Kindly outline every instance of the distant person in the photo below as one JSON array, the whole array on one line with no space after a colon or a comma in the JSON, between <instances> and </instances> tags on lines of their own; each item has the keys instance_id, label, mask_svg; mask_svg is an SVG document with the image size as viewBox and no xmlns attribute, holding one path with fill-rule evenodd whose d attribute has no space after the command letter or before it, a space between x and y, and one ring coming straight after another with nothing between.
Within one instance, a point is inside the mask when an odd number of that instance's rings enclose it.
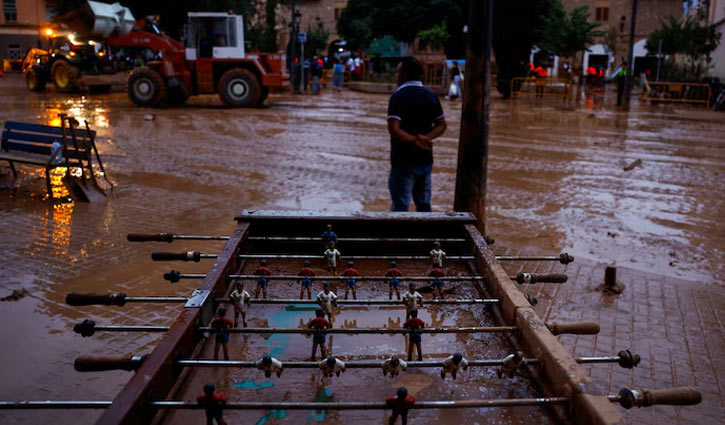
<instances>
[{"instance_id":1,"label":"distant person","mask_svg":"<svg viewBox=\"0 0 725 425\"><path fill-rule=\"evenodd\" d=\"M333 66L332 85L336 91L341 91L343 81L344 69L342 63L338 62Z\"/></svg>"},{"instance_id":2,"label":"distant person","mask_svg":"<svg viewBox=\"0 0 725 425\"><path fill-rule=\"evenodd\" d=\"M412 57L407 57L402 59L398 65L396 77L399 87L390 99L387 118L388 130L391 137L391 169L389 177L389 189L392 201L391 211L408 211L411 197L412 197L418 212L431 212L431 195L433 160L433 140L443 134L447 126L439 100L433 92L423 86L421 81L422 67L418 60Z\"/></svg>"},{"instance_id":3,"label":"distant person","mask_svg":"<svg viewBox=\"0 0 725 425\"><path fill-rule=\"evenodd\" d=\"M461 78L461 72L456 61L454 61L452 65L451 73L452 79L452 84L456 87L456 91L455 98L460 98L462 95L460 84Z\"/></svg>"},{"instance_id":4,"label":"distant person","mask_svg":"<svg viewBox=\"0 0 725 425\"><path fill-rule=\"evenodd\" d=\"M318 60L316 56L311 64L310 74L312 77L311 94L315 95L319 94L320 90L320 81L322 77L322 64Z\"/></svg>"}]
</instances>

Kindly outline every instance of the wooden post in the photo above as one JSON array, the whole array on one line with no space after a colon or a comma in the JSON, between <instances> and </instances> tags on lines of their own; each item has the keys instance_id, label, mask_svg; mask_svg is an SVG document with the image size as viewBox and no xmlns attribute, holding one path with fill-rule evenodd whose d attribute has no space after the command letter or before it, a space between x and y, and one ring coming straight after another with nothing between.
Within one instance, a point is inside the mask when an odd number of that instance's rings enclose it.
<instances>
[{"instance_id":1,"label":"wooden post","mask_svg":"<svg viewBox=\"0 0 725 425\"><path fill-rule=\"evenodd\" d=\"M638 0L633 0L632 4L631 19L630 30L629 45L628 60L625 78L624 97L624 104L629 105L634 75L633 76L634 68L634 44L636 25L638 2Z\"/></svg>"},{"instance_id":2,"label":"wooden post","mask_svg":"<svg viewBox=\"0 0 725 425\"><path fill-rule=\"evenodd\" d=\"M458 160L454 205L454 210L472 212L478 218L477 227L481 233L485 235L485 204L486 188L491 78L491 49L493 0L469 0L468 21L469 36L466 51L466 68L460 130Z\"/></svg>"}]
</instances>

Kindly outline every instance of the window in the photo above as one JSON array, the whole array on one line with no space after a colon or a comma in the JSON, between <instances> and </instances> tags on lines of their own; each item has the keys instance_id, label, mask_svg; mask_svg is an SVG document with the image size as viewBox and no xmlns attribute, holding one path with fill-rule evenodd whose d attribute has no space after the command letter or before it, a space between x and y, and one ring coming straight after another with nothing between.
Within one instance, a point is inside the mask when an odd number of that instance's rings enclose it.
<instances>
[{"instance_id":1,"label":"window","mask_svg":"<svg viewBox=\"0 0 725 425\"><path fill-rule=\"evenodd\" d=\"M22 59L20 45L16 44L11 44L9 45L8 46L8 55L9 59L13 60L16 59Z\"/></svg>"},{"instance_id":2,"label":"window","mask_svg":"<svg viewBox=\"0 0 725 425\"><path fill-rule=\"evenodd\" d=\"M607 22L609 19L609 2L597 1L595 4L595 21L600 22Z\"/></svg>"},{"instance_id":3,"label":"window","mask_svg":"<svg viewBox=\"0 0 725 425\"><path fill-rule=\"evenodd\" d=\"M3 6L5 21L8 22L17 22L17 8L15 0L3 0Z\"/></svg>"}]
</instances>

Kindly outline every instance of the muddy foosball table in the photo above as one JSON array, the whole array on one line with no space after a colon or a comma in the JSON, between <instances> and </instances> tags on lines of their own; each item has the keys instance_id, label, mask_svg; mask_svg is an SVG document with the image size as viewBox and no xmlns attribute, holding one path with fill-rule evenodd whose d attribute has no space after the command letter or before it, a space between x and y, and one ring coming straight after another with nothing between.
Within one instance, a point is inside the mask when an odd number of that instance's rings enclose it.
<instances>
[{"instance_id":1,"label":"muddy foosball table","mask_svg":"<svg viewBox=\"0 0 725 425\"><path fill-rule=\"evenodd\" d=\"M173 284L190 288L186 297L132 296L120 293L67 295L68 305L106 305L113 308L136 302L179 304L179 314L171 326L119 326L99 324L89 319L75 325L75 332L88 337L106 332L164 332L153 351L121 358L82 356L74 362L78 371L127 370L135 373L113 401L36 401L0 402L0 409L64 408L105 408L97 424L203 423L208 406L195 400L209 382L227 399L221 408L227 423L377 423L386 422L391 410L385 399L402 386L417 400L405 407L414 423L552 423L615 424L622 419L620 406L626 408L665 404L687 405L700 403L700 394L693 388L623 389L617 394L604 394L579 366L584 363L616 363L625 368L635 368L641 359L624 347L608 356L574 358L557 340L558 333L595 334L600 330L596 322L545 323L532 308L536 300L524 295L517 286L540 282L564 284L567 275L522 273L509 277L500 266L501 261L555 261L566 264L574 260L571 256L496 257L488 247L494 241L478 232L475 217L467 213L329 213L305 211L242 211L236 218L237 226L230 236L199 236L164 233L128 235L129 241L167 243L177 240L225 240L221 252L152 252L154 261L210 262L207 274L171 270L163 276ZM314 330L307 327L319 306L315 296L326 282L338 296L331 329L324 330L326 354L344 362L346 370L337 376L322 376L318 358L312 361L310 351ZM214 360L216 330L211 325L220 307L228 308L230 319L234 315L229 296L238 281L252 296L246 315L247 326L229 328L229 360ZM404 327L407 310L395 292L390 296L390 277L385 275L394 260L403 294L412 282L424 297L417 310L426 327L415 331ZM383 376L382 363L394 356L405 361L411 335L422 338L422 360L414 356L398 376ZM340 256L337 273L329 273L321 235L330 224ZM445 360L459 352L469 365L454 378L441 373ZM300 298L300 270L307 260L313 270L311 298ZM348 278L339 274L351 260L359 273L356 279L356 299L344 296ZM267 377L256 367L263 356L273 357L282 363L283 373ZM433 268L430 251L437 241L445 252L442 266L445 276L430 276ZM499 374L506 358L519 351L524 358L509 376ZM255 273L263 260L272 274L261 276ZM256 291L263 278L269 296ZM433 282L443 282L443 291L437 291Z\"/></svg>"}]
</instances>

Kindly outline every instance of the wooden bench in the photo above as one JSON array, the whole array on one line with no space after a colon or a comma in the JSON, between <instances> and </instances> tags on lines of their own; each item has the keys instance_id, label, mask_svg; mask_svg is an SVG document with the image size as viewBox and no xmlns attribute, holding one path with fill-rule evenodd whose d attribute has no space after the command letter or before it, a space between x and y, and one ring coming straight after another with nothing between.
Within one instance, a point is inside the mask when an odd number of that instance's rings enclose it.
<instances>
[{"instance_id":1,"label":"wooden bench","mask_svg":"<svg viewBox=\"0 0 725 425\"><path fill-rule=\"evenodd\" d=\"M79 129L74 129L75 138L71 137L70 131L66 128L66 134L63 138L63 129L59 127L24 123L12 121L5 121L0 146L0 160L8 161L14 176L17 180L17 171L13 163L27 164L45 168L47 190L50 198L53 198L50 176L50 170L59 167L73 167L90 168L92 143L96 132ZM62 148L55 155L51 155L51 148L54 142L59 142ZM62 157L57 154L62 152Z\"/></svg>"}]
</instances>

